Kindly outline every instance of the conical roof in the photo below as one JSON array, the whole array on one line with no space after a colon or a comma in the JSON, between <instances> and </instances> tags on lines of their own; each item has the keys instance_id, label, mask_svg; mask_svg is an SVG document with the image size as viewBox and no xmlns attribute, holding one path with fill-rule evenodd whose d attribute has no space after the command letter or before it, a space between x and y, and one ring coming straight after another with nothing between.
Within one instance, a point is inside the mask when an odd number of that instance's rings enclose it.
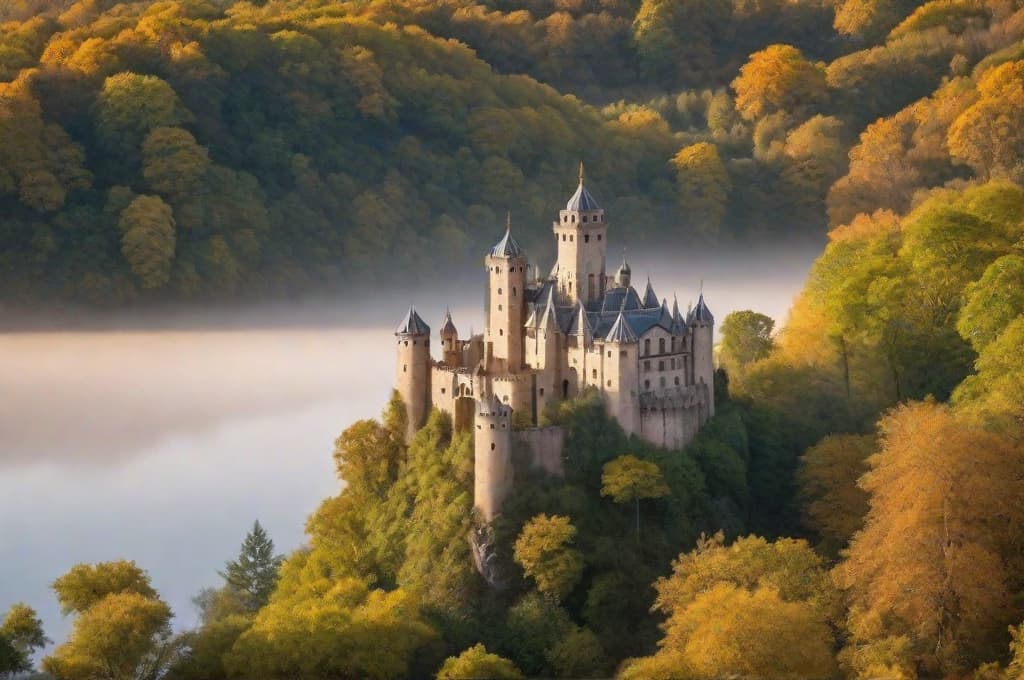
<instances>
[{"instance_id":1,"label":"conical roof","mask_svg":"<svg viewBox=\"0 0 1024 680\"><path fill-rule=\"evenodd\" d=\"M714 317L707 306L701 292L696 306L693 311L693 320L705 323L714 323Z\"/></svg>"},{"instance_id":2,"label":"conical roof","mask_svg":"<svg viewBox=\"0 0 1024 680\"><path fill-rule=\"evenodd\" d=\"M395 335L429 335L430 331L430 327L425 323L415 310L414 306L410 306L409 310L400 325L396 331Z\"/></svg>"},{"instance_id":3,"label":"conical roof","mask_svg":"<svg viewBox=\"0 0 1024 680\"><path fill-rule=\"evenodd\" d=\"M616 320L606 336L606 342L627 343L637 342L637 337L626 320L624 314L620 311Z\"/></svg>"},{"instance_id":4,"label":"conical roof","mask_svg":"<svg viewBox=\"0 0 1024 680\"><path fill-rule=\"evenodd\" d=\"M441 335L452 334L457 336L458 332L453 322L449 309L446 309L445 317L442 321Z\"/></svg>"},{"instance_id":5,"label":"conical roof","mask_svg":"<svg viewBox=\"0 0 1024 680\"><path fill-rule=\"evenodd\" d=\"M582 302L577 302L577 312L576 335L588 338L592 337L593 330Z\"/></svg>"},{"instance_id":6,"label":"conical roof","mask_svg":"<svg viewBox=\"0 0 1024 680\"><path fill-rule=\"evenodd\" d=\"M660 306L657 296L654 291L649 277L648 276L643 302L644 308L649 309L656 308Z\"/></svg>"},{"instance_id":7,"label":"conical roof","mask_svg":"<svg viewBox=\"0 0 1024 680\"><path fill-rule=\"evenodd\" d=\"M491 250L490 255L498 257L521 257L525 252L519 244L511 234L511 222L509 213L506 222L506 232L502 238Z\"/></svg>"},{"instance_id":8,"label":"conical roof","mask_svg":"<svg viewBox=\"0 0 1024 680\"><path fill-rule=\"evenodd\" d=\"M585 188L584 177L583 163L581 162L580 166L579 183L578 188L568 201L565 209L568 211L584 211L601 210L600 206L586 187Z\"/></svg>"}]
</instances>

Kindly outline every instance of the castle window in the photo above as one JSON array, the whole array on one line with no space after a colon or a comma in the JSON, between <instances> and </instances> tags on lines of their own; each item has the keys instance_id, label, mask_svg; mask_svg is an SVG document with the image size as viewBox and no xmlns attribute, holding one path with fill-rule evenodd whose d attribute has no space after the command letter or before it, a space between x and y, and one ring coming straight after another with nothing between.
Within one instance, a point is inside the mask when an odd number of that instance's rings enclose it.
<instances>
[{"instance_id":1,"label":"castle window","mask_svg":"<svg viewBox=\"0 0 1024 680\"><path fill-rule=\"evenodd\" d=\"M621 350L620 353L620 357L624 358L628 356L628 352L625 350Z\"/></svg>"},{"instance_id":2,"label":"castle window","mask_svg":"<svg viewBox=\"0 0 1024 680\"><path fill-rule=\"evenodd\" d=\"M413 343L414 346L418 344L418 341L414 340Z\"/></svg>"},{"instance_id":3,"label":"castle window","mask_svg":"<svg viewBox=\"0 0 1024 680\"><path fill-rule=\"evenodd\" d=\"M405 339L404 344L406 347L409 345L409 341L407 340L406 341Z\"/></svg>"},{"instance_id":4,"label":"castle window","mask_svg":"<svg viewBox=\"0 0 1024 680\"><path fill-rule=\"evenodd\" d=\"M477 425L476 427L479 431L480 429L481 431L482 427L481 425Z\"/></svg>"},{"instance_id":5,"label":"castle window","mask_svg":"<svg viewBox=\"0 0 1024 680\"><path fill-rule=\"evenodd\" d=\"M664 371L665 369L665 363L663 360L658 362L658 370L660 371Z\"/></svg>"},{"instance_id":6,"label":"castle window","mask_svg":"<svg viewBox=\"0 0 1024 680\"><path fill-rule=\"evenodd\" d=\"M610 359L613 353L609 350L607 353L607 355Z\"/></svg>"},{"instance_id":7,"label":"castle window","mask_svg":"<svg viewBox=\"0 0 1024 680\"><path fill-rule=\"evenodd\" d=\"M644 355L650 355L651 351L651 342L649 338L644 340Z\"/></svg>"},{"instance_id":8,"label":"castle window","mask_svg":"<svg viewBox=\"0 0 1024 680\"><path fill-rule=\"evenodd\" d=\"M567 236L566 234L562 234L562 240L563 242L567 241Z\"/></svg>"},{"instance_id":9,"label":"castle window","mask_svg":"<svg viewBox=\"0 0 1024 680\"><path fill-rule=\"evenodd\" d=\"M567 223L569 220L569 218L567 214L563 219L563 222Z\"/></svg>"},{"instance_id":10,"label":"castle window","mask_svg":"<svg viewBox=\"0 0 1024 680\"><path fill-rule=\"evenodd\" d=\"M499 329L499 336L503 336L503 329Z\"/></svg>"},{"instance_id":11,"label":"castle window","mask_svg":"<svg viewBox=\"0 0 1024 680\"><path fill-rule=\"evenodd\" d=\"M602 234L598 234L597 236L597 240L600 241L602 241Z\"/></svg>"},{"instance_id":12,"label":"castle window","mask_svg":"<svg viewBox=\"0 0 1024 680\"><path fill-rule=\"evenodd\" d=\"M490 425L490 429L495 429L495 427L493 423L491 424Z\"/></svg>"},{"instance_id":13,"label":"castle window","mask_svg":"<svg viewBox=\"0 0 1024 680\"><path fill-rule=\"evenodd\" d=\"M516 287L513 287L512 290L512 295L514 298L517 294L517 290Z\"/></svg>"},{"instance_id":14,"label":"castle window","mask_svg":"<svg viewBox=\"0 0 1024 680\"><path fill-rule=\"evenodd\" d=\"M497 294L500 295L502 294L503 290L500 286L497 290Z\"/></svg>"},{"instance_id":15,"label":"castle window","mask_svg":"<svg viewBox=\"0 0 1024 680\"><path fill-rule=\"evenodd\" d=\"M502 305L500 304L498 304L498 311L502 311Z\"/></svg>"},{"instance_id":16,"label":"castle window","mask_svg":"<svg viewBox=\"0 0 1024 680\"><path fill-rule=\"evenodd\" d=\"M585 243L589 243L590 239L590 235L588 234L586 235L584 235L584 241Z\"/></svg>"},{"instance_id":17,"label":"castle window","mask_svg":"<svg viewBox=\"0 0 1024 680\"><path fill-rule=\"evenodd\" d=\"M586 222L588 221L588 217L585 215L583 216L582 217L582 222Z\"/></svg>"},{"instance_id":18,"label":"castle window","mask_svg":"<svg viewBox=\"0 0 1024 680\"><path fill-rule=\"evenodd\" d=\"M440 390L442 395L446 394L446 388L441 388L441 390Z\"/></svg>"},{"instance_id":19,"label":"castle window","mask_svg":"<svg viewBox=\"0 0 1024 680\"><path fill-rule=\"evenodd\" d=\"M671 350L674 354L676 352L677 338L672 336L671 341Z\"/></svg>"},{"instance_id":20,"label":"castle window","mask_svg":"<svg viewBox=\"0 0 1024 680\"><path fill-rule=\"evenodd\" d=\"M666 379L665 377L661 377L659 381L660 385L662 388L666 387Z\"/></svg>"},{"instance_id":21,"label":"castle window","mask_svg":"<svg viewBox=\"0 0 1024 680\"><path fill-rule=\"evenodd\" d=\"M495 450L496 446L496 444L492 442L490 447L492 451ZM492 427L493 429L493 424Z\"/></svg>"},{"instance_id":22,"label":"castle window","mask_svg":"<svg viewBox=\"0 0 1024 680\"><path fill-rule=\"evenodd\" d=\"M509 399L509 396L507 395L506 394L503 398L503 402L508 403Z\"/></svg>"},{"instance_id":23,"label":"castle window","mask_svg":"<svg viewBox=\"0 0 1024 680\"><path fill-rule=\"evenodd\" d=\"M645 380L644 383L645 390L650 388L650 380Z\"/></svg>"},{"instance_id":24,"label":"castle window","mask_svg":"<svg viewBox=\"0 0 1024 680\"><path fill-rule=\"evenodd\" d=\"M674 382L676 386L679 386L680 384L680 380L678 376L677 375L674 379Z\"/></svg>"},{"instance_id":25,"label":"castle window","mask_svg":"<svg viewBox=\"0 0 1024 680\"><path fill-rule=\"evenodd\" d=\"M644 371L648 373L651 369L651 363L648 359L647 361L644 361Z\"/></svg>"},{"instance_id":26,"label":"castle window","mask_svg":"<svg viewBox=\"0 0 1024 680\"><path fill-rule=\"evenodd\" d=\"M540 388L539 389L539 396L544 396L544 388L542 387Z\"/></svg>"},{"instance_id":27,"label":"castle window","mask_svg":"<svg viewBox=\"0 0 1024 680\"><path fill-rule=\"evenodd\" d=\"M570 234L569 237L569 241L572 242L574 241L574 235Z\"/></svg>"},{"instance_id":28,"label":"castle window","mask_svg":"<svg viewBox=\"0 0 1024 680\"><path fill-rule=\"evenodd\" d=\"M407 364L403 364L403 373L407 372Z\"/></svg>"},{"instance_id":29,"label":"castle window","mask_svg":"<svg viewBox=\"0 0 1024 680\"><path fill-rule=\"evenodd\" d=\"M574 224L576 221L576 216L574 215L572 215L572 218L571 220Z\"/></svg>"},{"instance_id":30,"label":"castle window","mask_svg":"<svg viewBox=\"0 0 1024 680\"><path fill-rule=\"evenodd\" d=\"M596 380L597 378L597 371L598 370L594 369L592 371L592 378Z\"/></svg>"},{"instance_id":31,"label":"castle window","mask_svg":"<svg viewBox=\"0 0 1024 680\"><path fill-rule=\"evenodd\" d=\"M665 339L660 337L659 342L659 353L664 355L666 346ZM499 292L500 294L500 289Z\"/></svg>"},{"instance_id":32,"label":"castle window","mask_svg":"<svg viewBox=\"0 0 1024 680\"><path fill-rule=\"evenodd\" d=\"M613 381L609 380L607 382L607 387L612 387L612 382Z\"/></svg>"}]
</instances>

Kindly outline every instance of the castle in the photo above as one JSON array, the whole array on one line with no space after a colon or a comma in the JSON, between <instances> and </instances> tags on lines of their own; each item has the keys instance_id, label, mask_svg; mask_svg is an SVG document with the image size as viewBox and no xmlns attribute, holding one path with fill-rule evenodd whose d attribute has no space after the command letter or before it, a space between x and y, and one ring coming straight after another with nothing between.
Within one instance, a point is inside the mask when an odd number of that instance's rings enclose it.
<instances>
[{"instance_id":1,"label":"castle","mask_svg":"<svg viewBox=\"0 0 1024 680\"><path fill-rule=\"evenodd\" d=\"M612 277L606 274L607 225L604 212L585 185L581 163L578 187L552 225L558 253L556 262L548 277L537 276L507 224L504 236L483 259L487 274L484 333L461 340L449 312L445 315L440 332L441 360L431 358L430 328L412 307L397 330L397 389L407 408L409 437L423 425L432 406L451 414L456 430L475 430L475 505L485 521L493 519L512 490L513 412L516 424L538 426L538 416L550 400L571 398L589 386L600 391L608 412L627 432L659 446L676 449L688 444L714 411L713 317L701 294L696 306L683 317L676 302L659 301L649 280L642 295L631 285L631 270L625 259Z\"/></svg>"}]
</instances>

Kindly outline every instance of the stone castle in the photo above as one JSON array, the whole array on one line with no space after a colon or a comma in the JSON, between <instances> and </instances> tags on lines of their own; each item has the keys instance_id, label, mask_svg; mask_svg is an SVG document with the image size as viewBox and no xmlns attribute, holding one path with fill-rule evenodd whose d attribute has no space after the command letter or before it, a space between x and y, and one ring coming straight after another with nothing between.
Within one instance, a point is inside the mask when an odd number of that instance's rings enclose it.
<instances>
[{"instance_id":1,"label":"stone castle","mask_svg":"<svg viewBox=\"0 0 1024 680\"><path fill-rule=\"evenodd\" d=\"M432 406L450 414L456 430L475 430L475 507L488 523L498 512L513 488L513 419L533 451L535 464L559 472L561 433L538 430L538 417L550 400L571 398L590 386L601 393L608 412L627 432L661 447L682 448L714 412L713 317L701 294L696 306L683 317L676 302L659 301L649 280L642 295L632 285L630 268L625 259L612 277L606 272L608 226L603 210L586 187L581 164L578 186L553 225L558 257L549 275L540 277L507 226L505 234L483 259L487 274L484 332L462 340L448 312L440 329L441 359L431 358L430 328L411 307L397 331L397 389L407 408L409 437L424 423Z\"/></svg>"}]
</instances>

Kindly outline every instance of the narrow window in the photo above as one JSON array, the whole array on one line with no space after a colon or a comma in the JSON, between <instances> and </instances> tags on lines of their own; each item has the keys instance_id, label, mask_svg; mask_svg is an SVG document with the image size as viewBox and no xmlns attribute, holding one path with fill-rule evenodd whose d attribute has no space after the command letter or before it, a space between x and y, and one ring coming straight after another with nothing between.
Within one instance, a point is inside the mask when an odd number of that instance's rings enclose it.
<instances>
[{"instance_id":1,"label":"narrow window","mask_svg":"<svg viewBox=\"0 0 1024 680\"><path fill-rule=\"evenodd\" d=\"M403 373L407 372L407 364L404 364L403 367Z\"/></svg>"},{"instance_id":2,"label":"narrow window","mask_svg":"<svg viewBox=\"0 0 1024 680\"><path fill-rule=\"evenodd\" d=\"M662 388L666 387L666 378L662 376L659 380L660 386Z\"/></svg>"},{"instance_id":3,"label":"narrow window","mask_svg":"<svg viewBox=\"0 0 1024 680\"><path fill-rule=\"evenodd\" d=\"M574 235L570 234L569 237L569 241L572 242L574 241Z\"/></svg>"},{"instance_id":4,"label":"narrow window","mask_svg":"<svg viewBox=\"0 0 1024 680\"><path fill-rule=\"evenodd\" d=\"M501 295L503 291L503 290L500 286L497 290L498 295Z\"/></svg>"},{"instance_id":5,"label":"narrow window","mask_svg":"<svg viewBox=\"0 0 1024 680\"><path fill-rule=\"evenodd\" d=\"M597 370L595 369L592 370L592 375L593 379L597 379Z\"/></svg>"},{"instance_id":6,"label":"narrow window","mask_svg":"<svg viewBox=\"0 0 1024 680\"><path fill-rule=\"evenodd\" d=\"M611 387L612 386L612 382L613 381L609 380L607 382L607 387Z\"/></svg>"},{"instance_id":7,"label":"narrow window","mask_svg":"<svg viewBox=\"0 0 1024 680\"><path fill-rule=\"evenodd\" d=\"M584 235L584 241L585 243L589 243L590 241L590 236L591 235L588 234Z\"/></svg>"},{"instance_id":8,"label":"narrow window","mask_svg":"<svg viewBox=\"0 0 1024 680\"><path fill-rule=\"evenodd\" d=\"M512 289L512 295L513 297L517 296L517 289L518 288L514 287Z\"/></svg>"},{"instance_id":9,"label":"narrow window","mask_svg":"<svg viewBox=\"0 0 1024 680\"><path fill-rule=\"evenodd\" d=\"M490 447L492 451L495 450L496 446L496 444L495 443L491 443ZM492 424L492 428L493 430L493 426Z\"/></svg>"},{"instance_id":10,"label":"narrow window","mask_svg":"<svg viewBox=\"0 0 1024 680\"><path fill-rule=\"evenodd\" d=\"M566 234L562 234L562 240L563 242L567 241L567 236Z\"/></svg>"},{"instance_id":11,"label":"narrow window","mask_svg":"<svg viewBox=\"0 0 1024 680\"><path fill-rule=\"evenodd\" d=\"M490 429L495 429L495 427L493 423L491 424L490 425Z\"/></svg>"},{"instance_id":12,"label":"narrow window","mask_svg":"<svg viewBox=\"0 0 1024 680\"><path fill-rule=\"evenodd\" d=\"M644 383L645 390L650 388L650 380L645 380Z\"/></svg>"},{"instance_id":13,"label":"narrow window","mask_svg":"<svg viewBox=\"0 0 1024 680\"><path fill-rule=\"evenodd\" d=\"M540 388L539 389L539 395L543 397L544 395L544 388L542 387Z\"/></svg>"},{"instance_id":14,"label":"narrow window","mask_svg":"<svg viewBox=\"0 0 1024 680\"><path fill-rule=\"evenodd\" d=\"M588 217L585 215L583 216L582 217L582 222L586 222L588 221Z\"/></svg>"},{"instance_id":15,"label":"narrow window","mask_svg":"<svg viewBox=\"0 0 1024 680\"><path fill-rule=\"evenodd\" d=\"M575 223L576 221L576 216L574 215L572 215L572 223Z\"/></svg>"},{"instance_id":16,"label":"narrow window","mask_svg":"<svg viewBox=\"0 0 1024 680\"><path fill-rule=\"evenodd\" d=\"M674 379L674 382L676 386L679 386L680 384L680 379L677 375Z\"/></svg>"},{"instance_id":17,"label":"narrow window","mask_svg":"<svg viewBox=\"0 0 1024 680\"><path fill-rule=\"evenodd\" d=\"M499 336L503 336L503 329L499 329Z\"/></svg>"},{"instance_id":18,"label":"narrow window","mask_svg":"<svg viewBox=\"0 0 1024 680\"><path fill-rule=\"evenodd\" d=\"M502 311L502 305L500 304L498 304L498 311Z\"/></svg>"},{"instance_id":19,"label":"narrow window","mask_svg":"<svg viewBox=\"0 0 1024 680\"><path fill-rule=\"evenodd\" d=\"M441 388L441 393L443 396L446 392L446 388Z\"/></svg>"},{"instance_id":20,"label":"narrow window","mask_svg":"<svg viewBox=\"0 0 1024 680\"><path fill-rule=\"evenodd\" d=\"M665 339L660 337L659 342L659 353L664 355L666 346ZM500 290L499 288L499 292L500 294Z\"/></svg>"},{"instance_id":21,"label":"narrow window","mask_svg":"<svg viewBox=\"0 0 1024 680\"><path fill-rule=\"evenodd\" d=\"M660 371L664 371L665 369L665 363L663 360L658 362L658 370Z\"/></svg>"},{"instance_id":22,"label":"narrow window","mask_svg":"<svg viewBox=\"0 0 1024 680\"><path fill-rule=\"evenodd\" d=\"M644 355L650 355L651 351L651 342L649 338L644 340Z\"/></svg>"},{"instance_id":23,"label":"narrow window","mask_svg":"<svg viewBox=\"0 0 1024 680\"><path fill-rule=\"evenodd\" d=\"M607 355L610 359L613 353L609 350L607 353Z\"/></svg>"},{"instance_id":24,"label":"narrow window","mask_svg":"<svg viewBox=\"0 0 1024 680\"><path fill-rule=\"evenodd\" d=\"M598 241L602 241L602 234L598 233L600 234L597 234L597 239Z\"/></svg>"}]
</instances>

